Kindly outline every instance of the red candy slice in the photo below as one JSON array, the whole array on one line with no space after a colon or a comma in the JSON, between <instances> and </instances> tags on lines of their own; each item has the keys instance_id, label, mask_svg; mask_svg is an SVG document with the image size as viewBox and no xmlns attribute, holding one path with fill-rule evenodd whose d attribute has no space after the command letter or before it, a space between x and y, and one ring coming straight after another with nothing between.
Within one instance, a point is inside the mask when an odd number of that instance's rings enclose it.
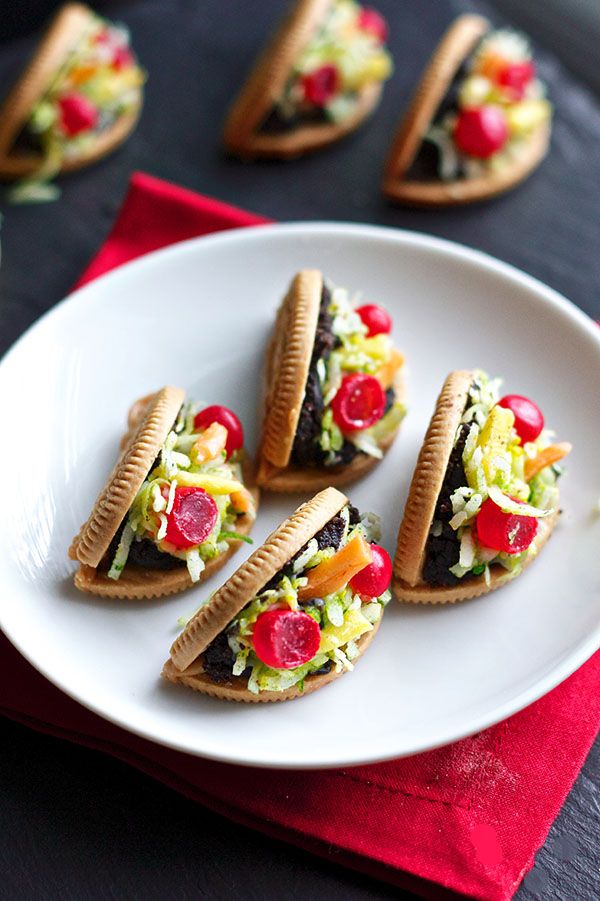
<instances>
[{"instance_id":1,"label":"red candy slice","mask_svg":"<svg viewBox=\"0 0 600 901\"><path fill-rule=\"evenodd\" d=\"M389 30L387 22L383 16L376 10L369 7L365 7L360 12L358 18L358 27L362 30L370 33L378 39L380 43L384 43L387 39Z\"/></svg>"},{"instance_id":2,"label":"red candy slice","mask_svg":"<svg viewBox=\"0 0 600 901\"><path fill-rule=\"evenodd\" d=\"M238 417L229 408L219 405L212 405L196 413L194 420L194 426L195 430L199 431L209 427L213 422L217 422L223 425L227 430L228 434L226 446L226 451L228 458L234 451L243 447L244 441L243 427Z\"/></svg>"},{"instance_id":3,"label":"red candy slice","mask_svg":"<svg viewBox=\"0 0 600 901\"><path fill-rule=\"evenodd\" d=\"M345 376L338 391L331 402L333 417L336 423L343 432L351 432L365 429L375 424L383 415L386 400L384 391L379 381L374 376L358 373Z\"/></svg>"},{"instance_id":4,"label":"red candy slice","mask_svg":"<svg viewBox=\"0 0 600 901\"><path fill-rule=\"evenodd\" d=\"M466 108L459 113L454 132L454 140L459 150L473 157L484 159L488 158L501 149L508 139L509 134L505 114L498 106L487 105L476 108Z\"/></svg>"},{"instance_id":5,"label":"red candy slice","mask_svg":"<svg viewBox=\"0 0 600 901\"><path fill-rule=\"evenodd\" d=\"M99 116L97 108L84 95L73 92L62 96L58 100L60 124L63 132L70 137L91 129L96 126Z\"/></svg>"},{"instance_id":6,"label":"red candy slice","mask_svg":"<svg viewBox=\"0 0 600 901\"><path fill-rule=\"evenodd\" d=\"M304 99L308 102L318 107L324 107L336 94L340 85L340 78L338 70L336 66L331 64L326 64L306 74L302 77L301 82L304 93Z\"/></svg>"},{"instance_id":7,"label":"red candy slice","mask_svg":"<svg viewBox=\"0 0 600 901\"><path fill-rule=\"evenodd\" d=\"M214 528L218 517L218 510L215 501L204 489L195 487L176 488L173 507L171 512L168 516L168 521L165 539L180 550L202 544Z\"/></svg>"},{"instance_id":8,"label":"red candy slice","mask_svg":"<svg viewBox=\"0 0 600 901\"><path fill-rule=\"evenodd\" d=\"M535 66L534 61L530 60L524 62L507 64L505 68L501 69L496 78L499 85L508 89L515 99L522 99L527 85L531 82L535 75Z\"/></svg>"},{"instance_id":9,"label":"red candy slice","mask_svg":"<svg viewBox=\"0 0 600 901\"><path fill-rule=\"evenodd\" d=\"M113 68L117 71L121 71L134 63L134 58L132 52L125 46L120 46L115 49L112 61Z\"/></svg>"},{"instance_id":10,"label":"red candy slice","mask_svg":"<svg viewBox=\"0 0 600 901\"><path fill-rule=\"evenodd\" d=\"M355 309L362 321L367 328L367 333L368 337L372 337L378 334L385 333L390 333L392 328L392 320L386 310L379 306L374 304L367 304Z\"/></svg>"},{"instance_id":11,"label":"red candy slice","mask_svg":"<svg viewBox=\"0 0 600 901\"><path fill-rule=\"evenodd\" d=\"M527 549L533 541L538 531L538 519L534 517L516 515L503 512L489 497L483 504L476 518L476 536L480 545L510 554L517 554Z\"/></svg>"},{"instance_id":12,"label":"red candy slice","mask_svg":"<svg viewBox=\"0 0 600 901\"><path fill-rule=\"evenodd\" d=\"M389 586L392 574L392 562L386 550L375 543L370 543L372 554L372 562L353 577L349 584L352 590L368 601L372 598L379 597Z\"/></svg>"},{"instance_id":13,"label":"red candy slice","mask_svg":"<svg viewBox=\"0 0 600 901\"><path fill-rule=\"evenodd\" d=\"M524 396L516 395L506 395L498 401L498 405L511 410L515 417L515 430L521 439L522 443L534 441L540 434L544 427L544 418L542 413L538 407L530 400Z\"/></svg>"},{"instance_id":14,"label":"red candy slice","mask_svg":"<svg viewBox=\"0 0 600 901\"><path fill-rule=\"evenodd\" d=\"M277 669L290 669L308 662L317 654L320 643L320 630L316 620L302 611L278 608L269 610L259 616L253 628L253 643L255 652L259 659L268 666Z\"/></svg>"}]
</instances>

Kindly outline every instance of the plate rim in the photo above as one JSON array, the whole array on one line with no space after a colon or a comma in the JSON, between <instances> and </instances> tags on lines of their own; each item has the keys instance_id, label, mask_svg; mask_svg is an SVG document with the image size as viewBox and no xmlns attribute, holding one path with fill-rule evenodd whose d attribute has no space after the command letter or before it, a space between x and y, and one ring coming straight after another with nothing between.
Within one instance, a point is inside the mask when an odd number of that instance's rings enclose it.
<instances>
[{"instance_id":1,"label":"plate rim","mask_svg":"<svg viewBox=\"0 0 600 901\"><path fill-rule=\"evenodd\" d=\"M178 257L193 253L197 246L235 244L241 240L262 242L273 234L337 234L386 240L392 243L417 246L466 262L525 287L539 302L556 308L579 326L600 347L600 329L591 317L555 289L515 266L482 251L464 244L418 231L370 224L339 222L332 220L311 220L245 226L190 238L150 252L120 265L72 291L33 322L7 350L0 359L0 379L13 356L19 353L22 344L50 318L60 315L65 308L85 301L86 294L92 293L97 284L130 277L172 258L176 262ZM322 753L320 760L307 762L300 757L279 762L259 756L248 759L243 753L209 752L189 747L137 725L133 726L124 718L106 711L102 706L79 695L77 689L38 664L30 653L6 626L0 607L0 628L17 651L45 678L66 695L87 709L128 732L162 746L191 755L224 763L270 769L322 769L370 764L426 752L453 743L490 727L519 712L557 687L578 669L600 648L600 624L563 659L516 696L483 714L465 719L460 727L446 727L434 741L424 740L404 749L371 755L357 754L335 760Z\"/></svg>"}]
</instances>

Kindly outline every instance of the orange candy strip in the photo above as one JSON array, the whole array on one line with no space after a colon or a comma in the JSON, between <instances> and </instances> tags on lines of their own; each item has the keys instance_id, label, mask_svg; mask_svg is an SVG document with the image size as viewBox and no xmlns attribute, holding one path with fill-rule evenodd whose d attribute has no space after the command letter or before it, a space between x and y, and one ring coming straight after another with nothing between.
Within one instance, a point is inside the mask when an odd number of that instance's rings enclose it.
<instances>
[{"instance_id":1,"label":"orange candy strip","mask_svg":"<svg viewBox=\"0 0 600 901\"><path fill-rule=\"evenodd\" d=\"M325 597L345 587L354 576L372 562L372 554L370 546L361 535L357 535L344 547L339 550L331 557L321 562L307 573L308 584L298 590L298 596L301 601L316 597Z\"/></svg>"},{"instance_id":2,"label":"orange candy strip","mask_svg":"<svg viewBox=\"0 0 600 901\"><path fill-rule=\"evenodd\" d=\"M379 368L375 374L375 376L378 380L385 391L392 386L396 372L404 363L404 355L398 350L393 348L390 360Z\"/></svg>"},{"instance_id":3,"label":"orange candy strip","mask_svg":"<svg viewBox=\"0 0 600 901\"><path fill-rule=\"evenodd\" d=\"M192 447L191 452L192 459L198 464L203 463L216 458L226 447L228 433L226 428L221 423L213 422L201 434Z\"/></svg>"},{"instance_id":4,"label":"orange candy strip","mask_svg":"<svg viewBox=\"0 0 600 901\"><path fill-rule=\"evenodd\" d=\"M564 458L572 450L572 446L569 442L564 442L548 446L540 451L535 458L529 459L525 462L525 478L528 482L539 473L544 468L557 462Z\"/></svg>"}]
</instances>

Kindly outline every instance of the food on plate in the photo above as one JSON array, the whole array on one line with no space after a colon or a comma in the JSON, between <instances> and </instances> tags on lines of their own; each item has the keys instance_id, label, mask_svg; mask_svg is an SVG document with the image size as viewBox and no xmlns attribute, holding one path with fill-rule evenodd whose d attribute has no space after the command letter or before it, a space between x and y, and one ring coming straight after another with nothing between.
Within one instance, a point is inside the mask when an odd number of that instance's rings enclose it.
<instances>
[{"instance_id":1,"label":"food on plate","mask_svg":"<svg viewBox=\"0 0 600 901\"><path fill-rule=\"evenodd\" d=\"M258 496L251 479L251 469L243 448L243 428L237 416L225 406L213 405L199 409L186 402L183 389L168 386L138 401L131 408L122 453L92 511L69 550L69 556L81 564L75 575L75 586L83 591L110 598L151 598L175 593L203 580L219 569L247 537L255 521Z\"/></svg>"},{"instance_id":2,"label":"food on plate","mask_svg":"<svg viewBox=\"0 0 600 901\"><path fill-rule=\"evenodd\" d=\"M356 128L373 110L379 101L383 83L392 73L391 57L385 48L388 24L375 9L362 6L354 0L297 0L257 62L229 112L224 129L224 144L229 151L243 157L296 157L336 141Z\"/></svg>"},{"instance_id":3,"label":"food on plate","mask_svg":"<svg viewBox=\"0 0 600 901\"><path fill-rule=\"evenodd\" d=\"M168 680L222 699L249 702L282 701L308 694L352 669L375 635L390 594L392 563L387 553L379 544L378 518L371 514L361 515L337 489L329 487L296 510L195 613L173 645L162 675Z\"/></svg>"},{"instance_id":4,"label":"food on plate","mask_svg":"<svg viewBox=\"0 0 600 901\"><path fill-rule=\"evenodd\" d=\"M69 3L60 8L41 40L31 61L11 90L0 109L0 177L21 180L11 191L12 200L35 200L52 199L58 190L48 182L59 173L70 171L96 161L115 149L133 130L141 110L145 77L130 46L129 35L124 26L111 24L80 3Z\"/></svg>"},{"instance_id":5,"label":"food on plate","mask_svg":"<svg viewBox=\"0 0 600 901\"><path fill-rule=\"evenodd\" d=\"M552 111L543 83L539 80L528 39L522 33L507 29L491 30L488 21L475 15L463 15L458 18L444 36L427 67L410 106L397 131L385 168L383 191L390 199L408 204L438 206L476 201L508 190L529 175L540 163L548 151Z\"/></svg>"},{"instance_id":6,"label":"food on plate","mask_svg":"<svg viewBox=\"0 0 600 901\"><path fill-rule=\"evenodd\" d=\"M425 603L445 603L476 597L495 589L521 573L547 541L559 517L559 478L562 472L561 462L572 448L567 442L557 442L546 428L542 412L530 398L513 394L500 396L500 379L491 379L482 371L457 370L448 376L441 392L418 459L398 537L394 569L394 591L400 600Z\"/></svg>"},{"instance_id":7,"label":"food on plate","mask_svg":"<svg viewBox=\"0 0 600 901\"><path fill-rule=\"evenodd\" d=\"M263 424L257 476L258 483L271 490L287 492L316 490L329 485L341 485L357 479L378 463L392 443L405 414L403 380L404 357L394 346L391 336L392 321L387 311L373 303L359 304L346 289L332 285L317 270L303 270L295 276L279 310L267 355Z\"/></svg>"}]
</instances>

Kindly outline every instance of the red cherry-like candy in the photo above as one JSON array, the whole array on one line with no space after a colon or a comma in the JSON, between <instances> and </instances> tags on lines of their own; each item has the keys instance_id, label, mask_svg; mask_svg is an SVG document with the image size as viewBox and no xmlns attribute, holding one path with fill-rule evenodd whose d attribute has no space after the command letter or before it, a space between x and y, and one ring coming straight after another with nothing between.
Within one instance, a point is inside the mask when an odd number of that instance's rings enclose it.
<instances>
[{"instance_id":1,"label":"red cherry-like candy","mask_svg":"<svg viewBox=\"0 0 600 901\"><path fill-rule=\"evenodd\" d=\"M331 405L334 420L343 433L366 429L373 425L382 417L385 407L386 400L384 391L379 381L374 376L358 373L346 375L343 379L341 385L333 399Z\"/></svg>"},{"instance_id":2,"label":"red cherry-like candy","mask_svg":"<svg viewBox=\"0 0 600 901\"><path fill-rule=\"evenodd\" d=\"M375 543L371 543L372 559L371 563L354 576L349 583L352 590L368 600L375 597L379 597L389 586L392 574L392 562L389 555L385 549Z\"/></svg>"},{"instance_id":3,"label":"red cherry-like candy","mask_svg":"<svg viewBox=\"0 0 600 901\"><path fill-rule=\"evenodd\" d=\"M308 662L318 653L320 642L320 627L313 618L303 611L278 608L269 610L259 616L253 628L253 644L255 652L259 659L268 666L277 669L290 669Z\"/></svg>"},{"instance_id":4,"label":"red cherry-like candy","mask_svg":"<svg viewBox=\"0 0 600 901\"><path fill-rule=\"evenodd\" d=\"M540 409L530 400L524 396L516 395L506 395L498 401L498 405L512 411L515 417L515 429L523 444L529 442L534 441L540 434L544 427L544 418Z\"/></svg>"},{"instance_id":5,"label":"red cherry-like candy","mask_svg":"<svg viewBox=\"0 0 600 901\"><path fill-rule=\"evenodd\" d=\"M318 107L324 107L336 94L340 85L340 79L339 72L336 66L332 64L326 64L302 76L301 82L304 94L304 99L308 102Z\"/></svg>"},{"instance_id":6,"label":"red cherry-like candy","mask_svg":"<svg viewBox=\"0 0 600 901\"><path fill-rule=\"evenodd\" d=\"M133 54L127 46L119 46L115 49L112 61L112 66L116 71L120 71L133 64L134 60Z\"/></svg>"},{"instance_id":7,"label":"red cherry-like candy","mask_svg":"<svg viewBox=\"0 0 600 901\"><path fill-rule=\"evenodd\" d=\"M196 413L194 420L194 428L198 431L208 428L213 422L217 422L221 424L226 428L228 433L226 445L226 451L228 458L234 451L243 447L244 441L244 436L242 424L236 414L226 407L219 405L212 405Z\"/></svg>"},{"instance_id":8,"label":"red cherry-like candy","mask_svg":"<svg viewBox=\"0 0 600 901\"><path fill-rule=\"evenodd\" d=\"M537 517L521 516L504 512L489 497L483 504L476 518L476 536L480 545L510 554L517 554L527 549L533 541L538 531L538 521Z\"/></svg>"},{"instance_id":9,"label":"red cherry-like candy","mask_svg":"<svg viewBox=\"0 0 600 901\"><path fill-rule=\"evenodd\" d=\"M383 16L376 10L370 7L366 7L361 10L358 17L358 27L362 30L370 33L376 37L380 43L384 43L387 39L389 30L387 22Z\"/></svg>"},{"instance_id":10,"label":"red cherry-like candy","mask_svg":"<svg viewBox=\"0 0 600 901\"><path fill-rule=\"evenodd\" d=\"M460 151L477 158L487 159L502 148L508 139L509 133L505 115L499 107L491 105L487 105L475 108L465 108L459 113L454 132L454 140Z\"/></svg>"},{"instance_id":11,"label":"red cherry-like candy","mask_svg":"<svg viewBox=\"0 0 600 901\"><path fill-rule=\"evenodd\" d=\"M496 79L499 85L508 89L515 99L521 99L525 92L527 85L531 82L535 75L535 65L532 59L524 62L507 64L505 68L501 69L497 75Z\"/></svg>"},{"instance_id":12,"label":"red cherry-like candy","mask_svg":"<svg viewBox=\"0 0 600 901\"><path fill-rule=\"evenodd\" d=\"M176 487L173 507L168 519L165 540L179 549L184 549L202 544L214 528L218 517L218 509L214 500L204 489L196 487Z\"/></svg>"},{"instance_id":13,"label":"red cherry-like candy","mask_svg":"<svg viewBox=\"0 0 600 901\"><path fill-rule=\"evenodd\" d=\"M58 99L60 125L64 133L70 137L91 129L97 125L99 114L94 104L83 95L76 93L68 93Z\"/></svg>"},{"instance_id":14,"label":"red cherry-like candy","mask_svg":"<svg viewBox=\"0 0 600 901\"><path fill-rule=\"evenodd\" d=\"M379 306L374 304L366 304L356 309L356 310L367 329L367 335L370 337L383 333L390 333L392 328L392 320L386 310Z\"/></svg>"},{"instance_id":15,"label":"red cherry-like candy","mask_svg":"<svg viewBox=\"0 0 600 901\"><path fill-rule=\"evenodd\" d=\"M102 45L109 44L113 42L113 37L111 32L108 28L104 28L96 34L93 40L94 44Z\"/></svg>"}]
</instances>

